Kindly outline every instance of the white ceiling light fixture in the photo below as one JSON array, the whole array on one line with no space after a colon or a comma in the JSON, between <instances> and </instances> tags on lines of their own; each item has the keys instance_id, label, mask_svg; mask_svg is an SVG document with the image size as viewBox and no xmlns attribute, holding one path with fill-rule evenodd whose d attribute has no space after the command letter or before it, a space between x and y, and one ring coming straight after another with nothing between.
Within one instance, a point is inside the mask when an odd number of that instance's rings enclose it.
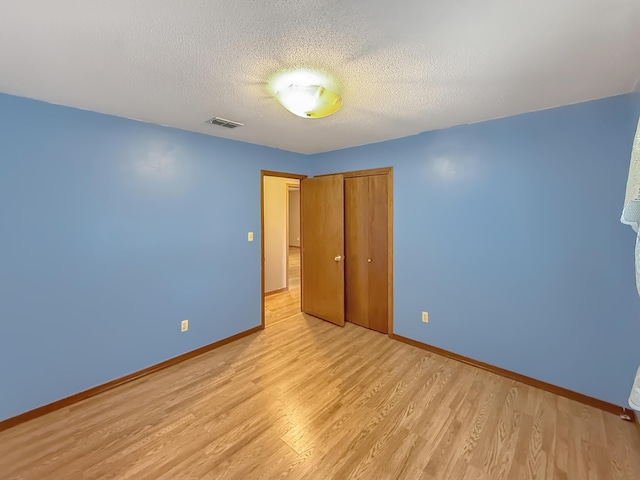
<instances>
[{"instance_id":1,"label":"white ceiling light fixture","mask_svg":"<svg viewBox=\"0 0 640 480\"><path fill-rule=\"evenodd\" d=\"M271 92L281 105L294 114L303 118L322 118L337 112L342 106L341 97L330 89L334 88L334 81L326 75L316 71L307 69L297 69L282 72L274 76L270 83Z\"/></svg>"}]
</instances>

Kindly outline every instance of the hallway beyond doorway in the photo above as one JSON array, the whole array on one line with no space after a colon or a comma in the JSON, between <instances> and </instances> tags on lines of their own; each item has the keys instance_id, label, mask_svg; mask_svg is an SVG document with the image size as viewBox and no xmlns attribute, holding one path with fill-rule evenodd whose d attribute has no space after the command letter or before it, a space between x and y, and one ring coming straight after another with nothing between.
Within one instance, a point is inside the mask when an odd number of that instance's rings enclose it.
<instances>
[{"instance_id":1,"label":"hallway beyond doorway","mask_svg":"<svg viewBox=\"0 0 640 480\"><path fill-rule=\"evenodd\" d=\"M300 248L289 246L288 266L289 288L287 291L277 293L265 296L265 326L268 327L287 319L301 312L300 281Z\"/></svg>"}]
</instances>

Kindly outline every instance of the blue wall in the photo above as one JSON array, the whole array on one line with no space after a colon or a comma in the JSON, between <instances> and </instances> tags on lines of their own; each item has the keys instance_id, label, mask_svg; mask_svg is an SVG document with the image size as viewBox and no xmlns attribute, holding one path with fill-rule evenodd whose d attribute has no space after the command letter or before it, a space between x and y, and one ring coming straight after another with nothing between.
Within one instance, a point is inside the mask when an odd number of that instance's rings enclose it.
<instances>
[{"instance_id":1,"label":"blue wall","mask_svg":"<svg viewBox=\"0 0 640 480\"><path fill-rule=\"evenodd\" d=\"M640 300L635 292L633 268L634 232L619 222L634 130L640 108L636 96L627 95L482 123L429 132L412 137L318 155L313 158L316 174L388 166L394 166L395 292L395 333L620 405L625 405L640 358ZM422 310L430 311L430 324L420 323Z\"/></svg>"},{"instance_id":2,"label":"blue wall","mask_svg":"<svg viewBox=\"0 0 640 480\"><path fill-rule=\"evenodd\" d=\"M619 222L632 137L640 107L640 95L629 95L418 135L403 139L307 157L296 154L8 96L0 94L0 420L119 377L260 324L259 169L324 173L393 165L395 178L395 333L624 406L639 361L640 303L633 284L633 233ZM190 332L179 333L179 321L190 319ZM420 323L420 311L430 311L430 324ZM254 243L246 243L246 231L257 232Z\"/></svg>"},{"instance_id":3,"label":"blue wall","mask_svg":"<svg viewBox=\"0 0 640 480\"><path fill-rule=\"evenodd\" d=\"M256 326L260 324L260 168L298 172L310 162L306 156L48 104L0 94L0 419L10 417ZM181 319L190 319L190 330L182 335L179 330ZM253 244L245 241L248 230L257 233Z\"/></svg>"}]
</instances>

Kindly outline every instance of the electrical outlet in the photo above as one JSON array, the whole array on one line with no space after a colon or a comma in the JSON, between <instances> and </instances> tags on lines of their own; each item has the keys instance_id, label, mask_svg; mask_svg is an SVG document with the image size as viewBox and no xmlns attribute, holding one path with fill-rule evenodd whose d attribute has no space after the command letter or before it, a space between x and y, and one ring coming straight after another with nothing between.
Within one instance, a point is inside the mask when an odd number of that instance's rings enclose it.
<instances>
[{"instance_id":1,"label":"electrical outlet","mask_svg":"<svg viewBox=\"0 0 640 480\"><path fill-rule=\"evenodd\" d=\"M422 313L422 322L427 323L429 322L428 312L424 311Z\"/></svg>"},{"instance_id":2,"label":"electrical outlet","mask_svg":"<svg viewBox=\"0 0 640 480\"><path fill-rule=\"evenodd\" d=\"M252 242L253 240L253 232L248 232L247 238L248 242Z\"/></svg>"},{"instance_id":3,"label":"electrical outlet","mask_svg":"<svg viewBox=\"0 0 640 480\"><path fill-rule=\"evenodd\" d=\"M188 331L188 320L183 320L181 323L181 332L185 332Z\"/></svg>"}]
</instances>

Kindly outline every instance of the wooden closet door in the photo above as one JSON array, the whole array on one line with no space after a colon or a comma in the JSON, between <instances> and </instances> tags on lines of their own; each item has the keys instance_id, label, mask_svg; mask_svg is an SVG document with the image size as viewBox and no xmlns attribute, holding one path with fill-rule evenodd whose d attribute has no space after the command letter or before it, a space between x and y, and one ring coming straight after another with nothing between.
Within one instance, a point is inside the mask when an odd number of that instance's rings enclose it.
<instances>
[{"instance_id":1,"label":"wooden closet door","mask_svg":"<svg viewBox=\"0 0 640 480\"><path fill-rule=\"evenodd\" d=\"M344 183L342 175L337 174L303 179L301 183L301 238L302 242L301 261L301 283L302 311L337 325L344 326L345 316L345 275L343 258L344 254Z\"/></svg>"},{"instance_id":2,"label":"wooden closet door","mask_svg":"<svg viewBox=\"0 0 640 480\"><path fill-rule=\"evenodd\" d=\"M346 304L346 320L359 325L384 333L388 333L388 249L388 234L387 230L388 204L387 177L383 175L376 175L349 178L345 179L345 220L346 288L345 292Z\"/></svg>"},{"instance_id":3,"label":"wooden closet door","mask_svg":"<svg viewBox=\"0 0 640 480\"><path fill-rule=\"evenodd\" d=\"M368 199L369 255L367 259L368 271L368 282L369 328L384 333L388 333L388 294L389 290L388 279L388 180L386 175L376 175L368 177L369 181Z\"/></svg>"},{"instance_id":4,"label":"wooden closet door","mask_svg":"<svg viewBox=\"0 0 640 480\"><path fill-rule=\"evenodd\" d=\"M369 246L369 178L365 177L345 178L345 280L346 320L353 323L369 328L369 282L367 261Z\"/></svg>"}]
</instances>

